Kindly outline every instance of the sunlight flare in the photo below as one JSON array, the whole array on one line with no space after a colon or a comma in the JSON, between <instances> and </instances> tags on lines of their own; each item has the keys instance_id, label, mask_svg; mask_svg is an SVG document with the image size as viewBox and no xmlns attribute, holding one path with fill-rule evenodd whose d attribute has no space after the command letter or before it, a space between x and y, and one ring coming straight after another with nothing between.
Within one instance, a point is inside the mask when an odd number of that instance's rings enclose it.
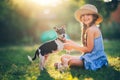
<instances>
[{"instance_id":1,"label":"sunlight flare","mask_svg":"<svg viewBox=\"0 0 120 80\"><path fill-rule=\"evenodd\" d=\"M33 2L40 5L45 6L55 6L60 3L60 0L30 0Z\"/></svg>"}]
</instances>

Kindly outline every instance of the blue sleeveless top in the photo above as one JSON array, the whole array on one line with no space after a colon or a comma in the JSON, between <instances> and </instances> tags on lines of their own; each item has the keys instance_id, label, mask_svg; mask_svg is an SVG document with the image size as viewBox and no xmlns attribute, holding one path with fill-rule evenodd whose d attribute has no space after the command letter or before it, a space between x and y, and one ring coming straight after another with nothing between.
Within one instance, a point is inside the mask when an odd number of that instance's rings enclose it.
<instances>
[{"instance_id":1,"label":"blue sleeveless top","mask_svg":"<svg viewBox=\"0 0 120 80\"><path fill-rule=\"evenodd\" d=\"M85 69L90 70L96 70L102 67L103 66L107 66L108 64L107 58L105 52L104 53L103 39L101 34L99 37L94 39L94 47L92 51L88 53L83 54L85 55L80 56L80 60L83 60L84 61L84 65Z\"/></svg>"}]
</instances>

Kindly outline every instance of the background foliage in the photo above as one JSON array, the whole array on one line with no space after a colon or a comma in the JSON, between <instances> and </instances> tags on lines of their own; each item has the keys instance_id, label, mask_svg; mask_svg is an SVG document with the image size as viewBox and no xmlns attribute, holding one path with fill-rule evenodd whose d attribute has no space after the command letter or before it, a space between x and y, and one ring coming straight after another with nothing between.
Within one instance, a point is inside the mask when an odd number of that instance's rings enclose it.
<instances>
[{"instance_id":1,"label":"background foliage","mask_svg":"<svg viewBox=\"0 0 120 80\"><path fill-rule=\"evenodd\" d=\"M71 38L76 40L80 40L80 24L75 20L74 15L75 10L76 10L81 6L84 4L88 3L96 5L100 13L103 17L104 18L104 22L102 23L100 28L102 29L103 34L104 38L109 39L120 39L120 27L119 29L120 23L116 22L112 22L110 19L110 14L116 9L119 4L119 1L115 0L113 0L110 2L105 2L102 0L60 0L62 1L58 4L54 5L45 6L31 2L30 1L32 0L0 0L0 39L0 43L1 45L10 44L28 44L39 43L40 41L40 37L42 32L49 30L53 27L57 25L61 25L65 24L67 27L67 32Z\"/></svg>"}]
</instances>

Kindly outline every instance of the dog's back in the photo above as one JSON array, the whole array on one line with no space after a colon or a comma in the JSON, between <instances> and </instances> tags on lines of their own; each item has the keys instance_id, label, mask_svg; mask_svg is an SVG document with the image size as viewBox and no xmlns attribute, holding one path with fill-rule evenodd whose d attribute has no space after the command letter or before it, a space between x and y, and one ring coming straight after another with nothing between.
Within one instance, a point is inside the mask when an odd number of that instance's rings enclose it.
<instances>
[{"instance_id":1,"label":"dog's back","mask_svg":"<svg viewBox=\"0 0 120 80\"><path fill-rule=\"evenodd\" d=\"M45 43L39 47L39 48L41 52L40 52L42 56L46 55L47 54L52 53L52 52L57 50L57 45L55 41L55 40L51 41L50 41L46 43Z\"/></svg>"}]
</instances>

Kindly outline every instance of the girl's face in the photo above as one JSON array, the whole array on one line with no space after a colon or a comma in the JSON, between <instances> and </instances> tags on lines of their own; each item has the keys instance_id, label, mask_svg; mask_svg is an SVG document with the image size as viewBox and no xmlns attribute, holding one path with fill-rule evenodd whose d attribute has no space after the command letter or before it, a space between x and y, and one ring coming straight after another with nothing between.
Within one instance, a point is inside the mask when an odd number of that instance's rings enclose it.
<instances>
[{"instance_id":1,"label":"girl's face","mask_svg":"<svg viewBox=\"0 0 120 80\"><path fill-rule=\"evenodd\" d=\"M93 16L90 14L85 14L80 17L82 23L83 23L87 25L89 25L93 20Z\"/></svg>"}]
</instances>

